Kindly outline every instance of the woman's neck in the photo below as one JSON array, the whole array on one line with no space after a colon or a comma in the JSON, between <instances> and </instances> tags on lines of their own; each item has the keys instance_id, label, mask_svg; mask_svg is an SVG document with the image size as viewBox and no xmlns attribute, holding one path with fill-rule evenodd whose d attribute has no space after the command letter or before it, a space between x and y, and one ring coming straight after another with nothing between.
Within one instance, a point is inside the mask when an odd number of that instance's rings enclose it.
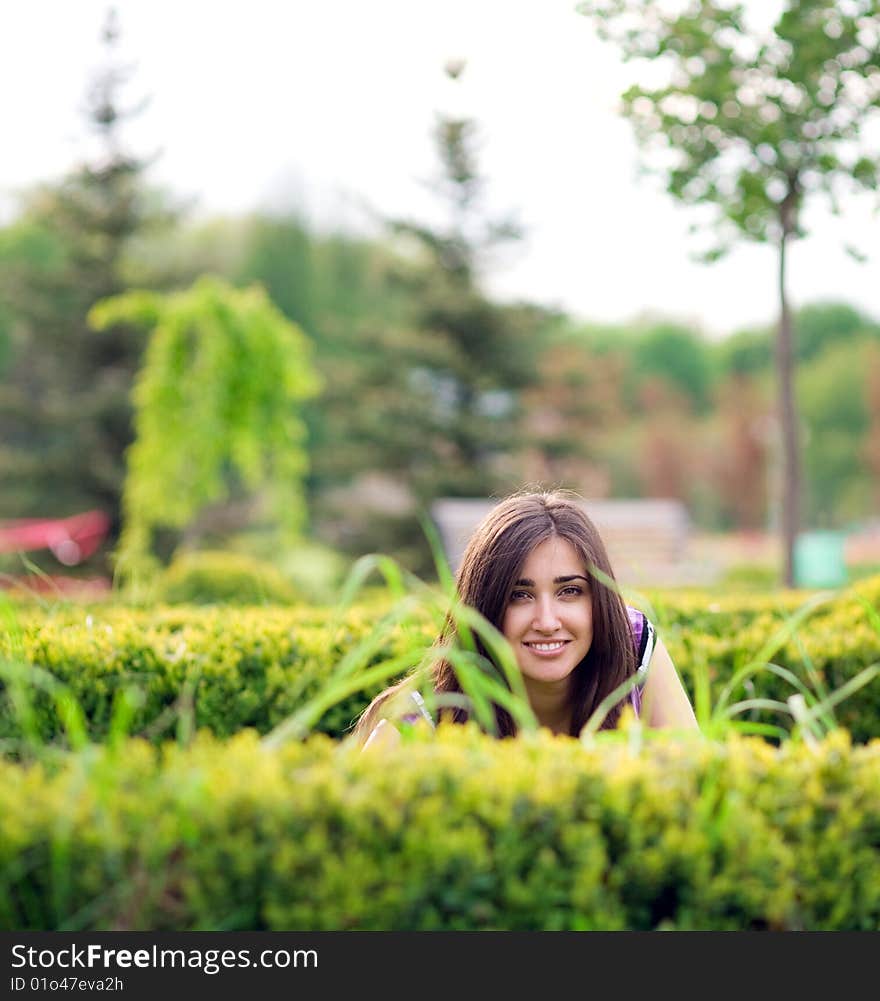
<instances>
[{"instance_id":1,"label":"woman's neck","mask_svg":"<svg viewBox=\"0 0 880 1001\"><path fill-rule=\"evenodd\" d=\"M543 683L525 678L525 685L531 707L540 726L548 728L555 734L570 734L572 718L572 710L570 694L570 679L551 683Z\"/></svg>"}]
</instances>

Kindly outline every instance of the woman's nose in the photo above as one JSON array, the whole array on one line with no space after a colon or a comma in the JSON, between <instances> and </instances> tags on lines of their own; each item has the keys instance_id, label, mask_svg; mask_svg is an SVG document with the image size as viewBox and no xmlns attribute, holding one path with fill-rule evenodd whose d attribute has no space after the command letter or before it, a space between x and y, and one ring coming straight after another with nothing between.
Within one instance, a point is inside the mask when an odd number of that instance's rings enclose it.
<instances>
[{"instance_id":1,"label":"woman's nose","mask_svg":"<svg viewBox=\"0 0 880 1001\"><path fill-rule=\"evenodd\" d=\"M533 628L540 631L547 632L555 631L560 625L559 619L556 607L554 601L550 598L537 600L535 611L535 616L533 622Z\"/></svg>"}]
</instances>

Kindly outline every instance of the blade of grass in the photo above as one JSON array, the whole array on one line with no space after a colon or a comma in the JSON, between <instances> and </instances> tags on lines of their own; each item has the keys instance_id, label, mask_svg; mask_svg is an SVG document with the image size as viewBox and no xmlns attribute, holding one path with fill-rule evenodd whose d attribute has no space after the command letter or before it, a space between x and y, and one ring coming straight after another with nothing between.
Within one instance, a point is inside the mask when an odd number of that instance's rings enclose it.
<instances>
[{"instance_id":1,"label":"blade of grass","mask_svg":"<svg viewBox=\"0 0 880 1001\"><path fill-rule=\"evenodd\" d=\"M877 633L880 634L880 614L867 598L862 595L857 595L857 600L865 610L869 620Z\"/></svg>"},{"instance_id":2,"label":"blade of grass","mask_svg":"<svg viewBox=\"0 0 880 1001\"><path fill-rule=\"evenodd\" d=\"M740 713L753 709L762 709L780 712L791 717L791 711L788 703L770 699L760 698L753 698L741 701L725 707L720 713L721 718L732 718Z\"/></svg>"},{"instance_id":3,"label":"blade of grass","mask_svg":"<svg viewBox=\"0 0 880 1001\"><path fill-rule=\"evenodd\" d=\"M410 596L398 602L394 608L379 620L369 634L351 649L346 652L332 673L329 684L335 684L345 679L362 667L387 643L394 629L398 626L419 607L415 599ZM410 664L415 662L414 657Z\"/></svg>"},{"instance_id":4,"label":"blade of grass","mask_svg":"<svg viewBox=\"0 0 880 1001\"><path fill-rule=\"evenodd\" d=\"M44 612L48 612L52 608L50 604L40 592L24 583L21 577L6 573L1 573L0 579L6 582L14 588L22 591L27 594L30 600L38 604ZM6 596L2 595L2 601L8 604L11 604Z\"/></svg>"},{"instance_id":5,"label":"blade of grass","mask_svg":"<svg viewBox=\"0 0 880 1001\"><path fill-rule=\"evenodd\" d=\"M599 730L607 715L616 704L628 695L637 684L639 679L637 674L633 674L604 698L598 705L585 724L580 733L580 738L584 743L589 743Z\"/></svg>"},{"instance_id":6,"label":"blade of grass","mask_svg":"<svg viewBox=\"0 0 880 1001\"><path fill-rule=\"evenodd\" d=\"M711 689L710 672L705 656L700 654L697 662L693 665L691 673L694 684L694 706L696 718L701 731L710 719L712 714Z\"/></svg>"},{"instance_id":7,"label":"blade of grass","mask_svg":"<svg viewBox=\"0 0 880 1001\"><path fill-rule=\"evenodd\" d=\"M784 728L771 724L767 724L754 721L740 720L731 719L726 722L726 727L730 727L740 733L775 738L781 741L790 738L790 732ZM723 733L719 733L719 739L723 739Z\"/></svg>"},{"instance_id":8,"label":"blade of grass","mask_svg":"<svg viewBox=\"0 0 880 1001\"><path fill-rule=\"evenodd\" d=\"M482 657L475 657L471 652L452 649L447 653L447 657L452 663L464 691L474 701L479 700L487 702L487 716L494 732L494 714L491 710L491 702L496 703L511 714L519 731L531 731L537 729L538 725L530 704L508 688L496 677L497 671L494 663Z\"/></svg>"},{"instance_id":9,"label":"blade of grass","mask_svg":"<svg viewBox=\"0 0 880 1001\"><path fill-rule=\"evenodd\" d=\"M261 744L268 749L276 749L289 740L303 739L329 708L344 698L363 688L367 688L400 675L413 665L409 652L365 670L360 674L334 686L326 688L263 737Z\"/></svg>"},{"instance_id":10,"label":"blade of grass","mask_svg":"<svg viewBox=\"0 0 880 1001\"><path fill-rule=\"evenodd\" d=\"M68 687L59 683L53 692L56 710L61 721L70 747L75 751L82 750L88 743L88 736L85 715L80 704Z\"/></svg>"},{"instance_id":11,"label":"blade of grass","mask_svg":"<svg viewBox=\"0 0 880 1001\"><path fill-rule=\"evenodd\" d=\"M806 672L815 689L814 704L819 704L825 701L830 694L824 684L820 675L807 651L800 634L796 633L794 639L797 648L805 667ZM838 725L831 707L823 715L823 723L827 732L832 731Z\"/></svg>"},{"instance_id":12,"label":"blade of grass","mask_svg":"<svg viewBox=\"0 0 880 1001\"><path fill-rule=\"evenodd\" d=\"M800 693L794 693L787 701L796 725L793 731L792 739L802 738L807 745L812 748L816 747L823 734L821 729L808 713L805 700Z\"/></svg>"},{"instance_id":13,"label":"blade of grass","mask_svg":"<svg viewBox=\"0 0 880 1001\"><path fill-rule=\"evenodd\" d=\"M28 684L28 667L20 662L0 658L0 678L5 684L7 699L10 705L13 719L22 736L22 744L34 756L38 755L43 743L40 734L36 711L30 696Z\"/></svg>"},{"instance_id":14,"label":"blade of grass","mask_svg":"<svg viewBox=\"0 0 880 1001\"><path fill-rule=\"evenodd\" d=\"M809 600L792 615L788 617L753 658L737 671L720 692L716 709L723 709L741 680L768 666L772 658L807 617L820 606L828 602L833 595L829 592L822 592Z\"/></svg>"},{"instance_id":15,"label":"blade of grass","mask_svg":"<svg viewBox=\"0 0 880 1001\"><path fill-rule=\"evenodd\" d=\"M513 651L505 636L477 611L465 605L458 605L454 611L464 622L482 641L487 651L501 669L512 692L528 705L528 698L524 681Z\"/></svg>"},{"instance_id":16,"label":"blade of grass","mask_svg":"<svg viewBox=\"0 0 880 1001\"><path fill-rule=\"evenodd\" d=\"M0 659L0 677L5 681L25 743L34 752L38 754L44 750L44 742L40 736L39 725L29 689L45 692L50 698L72 749L77 750L85 746L88 742L85 714L69 687L47 671L33 665Z\"/></svg>"},{"instance_id":17,"label":"blade of grass","mask_svg":"<svg viewBox=\"0 0 880 1001\"><path fill-rule=\"evenodd\" d=\"M470 700L474 717L479 725L487 732L495 734L497 729L497 722L492 707L492 701L487 691L491 686L486 683L488 681L472 661L473 654L469 651L459 649L452 647L446 651L445 658L452 666L462 690Z\"/></svg>"},{"instance_id":18,"label":"blade of grass","mask_svg":"<svg viewBox=\"0 0 880 1001\"><path fill-rule=\"evenodd\" d=\"M454 599L456 592L456 584L450 567L445 555L445 551L437 529L433 521L422 509L418 515L421 528L429 544L434 564L441 587L442 592L450 599Z\"/></svg>"},{"instance_id":19,"label":"blade of grass","mask_svg":"<svg viewBox=\"0 0 880 1001\"><path fill-rule=\"evenodd\" d=\"M402 569L393 559L382 554L366 554L355 562L343 584L341 593L330 627L330 633L336 642L343 624L344 617L351 607L358 593L374 573L378 571L397 602L411 600L412 596L407 593L405 583L413 590L425 595L431 591L416 575Z\"/></svg>"},{"instance_id":20,"label":"blade of grass","mask_svg":"<svg viewBox=\"0 0 880 1001\"><path fill-rule=\"evenodd\" d=\"M28 572L48 586L49 591L53 591L59 602L64 603L65 601L63 594L55 581L44 571L31 560L27 556L24 552L19 552L18 555L23 565ZM40 600L40 603L46 611L51 605L48 599ZM39 596L41 592L33 591L31 593Z\"/></svg>"},{"instance_id":21,"label":"blade of grass","mask_svg":"<svg viewBox=\"0 0 880 1001\"><path fill-rule=\"evenodd\" d=\"M433 520L423 510L419 512L420 525L429 545L442 594L446 597L447 620L450 616L454 621L459 642L463 648L472 652L477 652L477 645L471 631L456 613L457 609L464 607L458 599L456 582L446 557L442 541Z\"/></svg>"},{"instance_id":22,"label":"blade of grass","mask_svg":"<svg viewBox=\"0 0 880 1001\"><path fill-rule=\"evenodd\" d=\"M609 589L620 596L626 604L632 605L642 610L655 625L660 625L656 609L650 599L644 594L630 587L622 585L606 574L594 564L589 564L588 573Z\"/></svg>"},{"instance_id":23,"label":"blade of grass","mask_svg":"<svg viewBox=\"0 0 880 1001\"><path fill-rule=\"evenodd\" d=\"M195 697L202 672L198 669L186 677L180 691L175 707L177 717L176 738L178 745L186 747L191 744L196 728L196 716Z\"/></svg>"},{"instance_id":24,"label":"blade of grass","mask_svg":"<svg viewBox=\"0 0 880 1001\"><path fill-rule=\"evenodd\" d=\"M830 694L824 701L806 711L806 718L814 719L821 715L826 709L838 704L874 680L880 672L880 663L875 663L865 668L843 685Z\"/></svg>"}]
</instances>

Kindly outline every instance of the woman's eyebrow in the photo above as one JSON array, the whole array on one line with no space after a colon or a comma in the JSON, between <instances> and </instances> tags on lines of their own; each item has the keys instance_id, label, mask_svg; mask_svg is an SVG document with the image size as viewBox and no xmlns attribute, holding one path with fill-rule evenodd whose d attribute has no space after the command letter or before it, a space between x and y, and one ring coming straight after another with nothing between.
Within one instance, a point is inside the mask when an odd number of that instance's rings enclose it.
<instances>
[{"instance_id":1,"label":"woman's eyebrow","mask_svg":"<svg viewBox=\"0 0 880 1001\"><path fill-rule=\"evenodd\" d=\"M553 582L555 584L567 583L573 580L579 579L589 583L588 578L580 574L574 574L556 577ZM535 582L530 579L522 578L514 582L514 586L529 587L535 587Z\"/></svg>"}]
</instances>

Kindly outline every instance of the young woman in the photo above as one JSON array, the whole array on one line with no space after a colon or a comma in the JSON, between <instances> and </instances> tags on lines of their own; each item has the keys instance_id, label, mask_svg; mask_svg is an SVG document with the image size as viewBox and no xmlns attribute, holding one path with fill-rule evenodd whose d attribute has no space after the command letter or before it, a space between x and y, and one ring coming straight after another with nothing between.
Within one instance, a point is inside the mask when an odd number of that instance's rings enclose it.
<instances>
[{"instance_id":1,"label":"young woman","mask_svg":"<svg viewBox=\"0 0 880 1001\"><path fill-rule=\"evenodd\" d=\"M498 504L472 533L457 575L458 596L500 630L513 649L532 709L540 725L555 733L577 736L599 704L629 678L637 674L635 686L605 717L601 728L614 728L626 701L652 727L698 728L693 710L667 651L644 614L627 606L619 595L604 544L573 494L558 491L515 494ZM401 735L390 720L423 718L434 723L410 676L377 696L357 722L355 737L366 749L398 742ZM451 664L441 659L433 668L433 691L439 696L462 692ZM515 723L507 711L495 705L496 731L501 737L515 734ZM441 698L440 718L463 723L469 716L462 704L444 706ZM438 642L450 639L456 626L449 620Z\"/></svg>"}]
</instances>

